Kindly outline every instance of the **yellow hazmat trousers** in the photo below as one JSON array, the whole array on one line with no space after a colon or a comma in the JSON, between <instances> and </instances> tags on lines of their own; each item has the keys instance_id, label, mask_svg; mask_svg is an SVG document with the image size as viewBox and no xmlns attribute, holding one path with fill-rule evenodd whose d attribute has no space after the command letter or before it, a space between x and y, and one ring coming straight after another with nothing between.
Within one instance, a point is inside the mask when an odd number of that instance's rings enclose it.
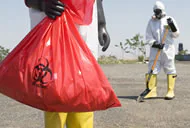
<instances>
[{"instance_id":1,"label":"yellow hazmat trousers","mask_svg":"<svg viewBox=\"0 0 190 128\"><path fill-rule=\"evenodd\" d=\"M65 128L65 124L66 126L66 128L93 128L93 112L88 112L74 113L54 112L45 112L45 128Z\"/></svg>"}]
</instances>

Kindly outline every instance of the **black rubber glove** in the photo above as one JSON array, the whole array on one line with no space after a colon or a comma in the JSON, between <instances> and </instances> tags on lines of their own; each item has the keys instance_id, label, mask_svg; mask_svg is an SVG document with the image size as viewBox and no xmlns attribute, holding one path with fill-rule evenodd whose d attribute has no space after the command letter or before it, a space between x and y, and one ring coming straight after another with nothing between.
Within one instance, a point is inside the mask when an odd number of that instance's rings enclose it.
<instances>
[{"instance_id":1,"label":"black rubber glove","mask_svg":"<svg viewBox=\"0 0 190 128\"><path fill-rule=\"evenodd\" d=\"M27 6L32 8L37 9L41 11L45 12L45 13L48 17L52 19L56 19L57 16L61 16L61 15L64 10L64 4L58 0L26 0L25 2Z\"/></svg>"},{"instance_id":2,"label":"black rubber glove","mask_svg":"<svg viewBox=\"0 0 190 128\"><path fill-rule=\"evenodd\" d=\"M156 41L155 41L152 46L154 48L163 49L164 48L164 44L160 43L158 45Z\"/></svg>"},{"instance_id":3,"label":"black rubber glove","mask_svg":"<svg viewBox=\"0 0 190 128\"><path fill-rule=\"evenodd\" d=\"M107 31L106 26L106 22L104 14L104 12L102 4L102 0L97 0L97 4L98 16L98 36L100 45L103 47L102 50L102 51L106 51L109 46L110 42L110 37Z\"/></svg>"},{"instance_id":4,"label":"black rubber glove","mask_svg":"<svg viewBox=\"0 0 190 128\"><path fill-rule=\"evenodd\" d=\"M174 24L173 20L170 18L168 18L167 21L168 24L171 29L172 32L176 32L177 30L177 29Z\"/></svg>"}]
</instances>

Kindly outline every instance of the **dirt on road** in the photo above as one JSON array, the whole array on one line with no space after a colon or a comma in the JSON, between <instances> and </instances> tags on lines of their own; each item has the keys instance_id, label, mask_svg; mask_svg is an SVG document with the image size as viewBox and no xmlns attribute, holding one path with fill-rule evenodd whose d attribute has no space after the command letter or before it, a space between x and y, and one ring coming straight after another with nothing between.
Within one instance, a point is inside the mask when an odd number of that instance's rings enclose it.
<instances>
[{"instance_id":1,"label":"dirt on road","mask_svg":"<svg viewBox=\"0 0 190 128\"><path fill-rule=\"evenodd\" d=\"M166 76L163 71L158 75L158 80L157 87L158 97L154 99L147 100L141 103L136 102L137 97L145 88L145 74L147 71L147 64L130 64L108 65L101 65L102 68L109 80L123 107L118 108L114 108L103 111L99 111L95 112L94 121L94 128L190 128L190 77L190 62L176 62L177 74L178 76L176 81L175 92L176 96L174 100L164 100L167 90L167 83ZM42 111L35 109L17 102L5 96L0 95L0 128L44 128L43 113Z\"/></svg>"}]
</instances>

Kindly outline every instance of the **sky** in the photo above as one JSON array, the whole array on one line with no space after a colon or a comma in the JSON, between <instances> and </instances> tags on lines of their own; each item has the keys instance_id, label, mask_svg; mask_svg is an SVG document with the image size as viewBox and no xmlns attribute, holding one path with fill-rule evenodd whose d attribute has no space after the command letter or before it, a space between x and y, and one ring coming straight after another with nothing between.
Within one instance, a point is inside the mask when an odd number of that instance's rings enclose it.
<instances>
[{"instance_id":1,"label":"sky","mask_svg":"<svg viewBox=\"0 0 190 128\"><path fill-rule=\"evenodd\" d=\"M107 29L109 33L111 40L110 46L106 52L102 52L99 49L99 55L107 55L105 56L111 55L115 56L119 58L121 57L121 50L114 46L120 42L124 43L126 39L130 39L131 38L138 33L145 37L145 32L147 24L153 13L153 7L156 1L157 0L103 0L104 9L107 25ZM16 47L16 46L26 35L30 30L30 21L28 12L28 8L24 4L24 0L7 0L0 3L0 45L11 50ZM176 54L178 47L178 43L183 43L183 47L190 53L190 44L189 40L190 34L189 35L190 27L190 18L189 14L190 10L190 0L161 0L165 5L167 15L174 17L177 23L180 30L180 36L175 40ZM125 54L126 59L134 57L129 54Z\"/></svg>"}]
</instances>

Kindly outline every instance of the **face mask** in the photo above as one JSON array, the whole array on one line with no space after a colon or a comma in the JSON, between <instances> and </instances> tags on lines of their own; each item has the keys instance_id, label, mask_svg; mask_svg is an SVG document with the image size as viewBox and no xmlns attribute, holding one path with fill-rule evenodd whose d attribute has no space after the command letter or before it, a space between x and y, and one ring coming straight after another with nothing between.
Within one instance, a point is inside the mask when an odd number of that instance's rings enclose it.
<instances>
[{"instance_id":1,"label":"face mask","mask_svg":"<svg viewBox=\"0 0 190 128\"><path fill-rule=\"evenodd\" d=\"M162 17L162 10L158 9L156 9L155 8L154 13L157 19L161 19Z\"/></svg>"}]
</instances>

